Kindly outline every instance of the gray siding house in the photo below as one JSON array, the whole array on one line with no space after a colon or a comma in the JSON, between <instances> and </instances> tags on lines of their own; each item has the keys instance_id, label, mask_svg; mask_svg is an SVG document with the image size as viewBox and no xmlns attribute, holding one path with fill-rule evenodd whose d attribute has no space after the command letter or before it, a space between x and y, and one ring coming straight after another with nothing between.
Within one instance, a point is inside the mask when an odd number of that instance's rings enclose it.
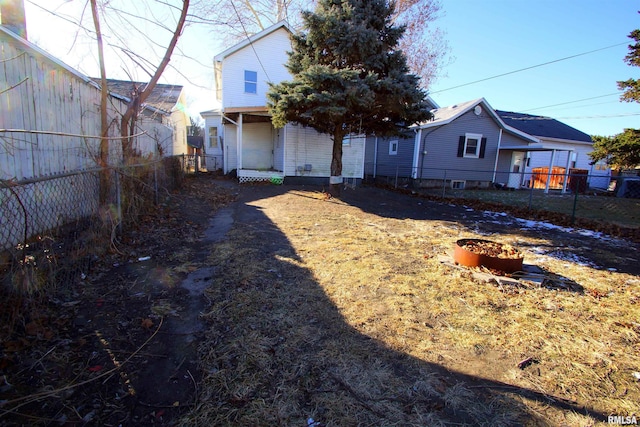
<instances>
[{"instance_id":1,"label":"gray siding house","mask_svg":"<svg viewBox=\"0 0 640 427\"><path fill-rule=\"evenodd\" d=\"M377 144L368 142L368 146L377 147L377 162L369 167L375 178L385 177L394 178L394 182L411 181L418 187L441 187L443 183L454 188L467 188L488 187L491 183L509 180L511 170L510 165L505 165L500 173L498 169L498 155L502 141L507 140L520 146L541 142L536 138L505 124L485 99L481 99L432 110L433 119L413 128L413 135L407 134L405 139L399 137L397 151L394 155L394 140L378 140Z\"/></svg>"},{"instance_id":2,"label":"gray siding house","mask_svg":"<svg viewBox=\"0 0 640 427\"><path fill-rule=\"evenodd\" d=\"M405 133L400 136L390 137L367 136L365 150L365 158L364 173L369 179L374 178L400 180L404 182L411 181L415 174L415 165L414 158L416 150L416 139L417 129L408 129ZM430 104L433 111L439 108L438 104L429 96L426 101Z\"/></svg>"}]
</instances>

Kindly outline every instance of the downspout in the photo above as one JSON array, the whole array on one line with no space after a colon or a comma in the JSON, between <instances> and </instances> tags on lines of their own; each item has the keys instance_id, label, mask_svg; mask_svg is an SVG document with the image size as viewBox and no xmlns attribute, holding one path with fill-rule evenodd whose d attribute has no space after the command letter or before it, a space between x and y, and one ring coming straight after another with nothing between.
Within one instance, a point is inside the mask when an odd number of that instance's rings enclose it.
<instances>
[{"instance_id":1,"label":"downspout","mask_svg":"<svg viewBox=\"0 0 640 427\"><path fill-rule=\"evenodd\" d=\"M497 148L496 157L495 161L493 174L492 178L492 182L496 183L497 165L498 167L499 156L501 145L501 140L503 132L503 128L500 128L499 131L498 143Z\"/></svg>"},{"instance_id":2,"label":"downspout","mask_svg":"<svg viewBox=\"0 0 640 427\"><path fill-rule=\"evenodd\" d=\"M239 113L237 143L237 169L238 173L242 168L242 153L243 131L243 117L242 113Z\"/></svg>"},{"instance_id":3,"label":"downspout","mask_svg":"<svg viewBox=\"0 0 640 427\"><path fill-rule=\"evenodd\" d=\"M413 168L412 166L412 178L415 180L418 176L418 171L419 163L418 158L422 141L422 130L420 127L417 131L414 129L415 136L414 143ZM424 163L424 155L422 159Z\"/></svg>"}]
</instances>

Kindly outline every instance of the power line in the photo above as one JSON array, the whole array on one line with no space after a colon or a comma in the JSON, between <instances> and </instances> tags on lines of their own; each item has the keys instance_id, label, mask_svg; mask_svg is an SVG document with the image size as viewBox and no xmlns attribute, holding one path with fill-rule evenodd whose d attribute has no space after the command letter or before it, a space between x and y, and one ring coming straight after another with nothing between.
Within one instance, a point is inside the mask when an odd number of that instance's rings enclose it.
<instances>
[{"instance_id":1,"label":"power line","mask_svg":"<svg viewBox=\"0 0 640 427\"><path fill-rule=\"evenodd\" d=\"M544 116L528 116L524 117L510 116L501 116L502 119L506 119L524 121L537 121L556 120L560 120L591 119L614 118L634 116L639 116L640 113L624 113L620 114L602 115L578 116L554 117Z\"/></svg>"},{"instance_id":2,"label":"power line","mask_svg":"<svg viewBox=\"0 0 640 427\"><path fill-rule=\"evenodd\" d=\"M629 41L622 43L616 44L593 50L569 56L554 60L539 64L516 70L485 78L467 83L459 85L444 89L438 91L430 92L430 95L440 93L451 90L489 80L513 74L524 71L543 66L590 54L593 53L604 50L623 45L627 45Z\"/></svg>"},{"instance_id":3,"label":"power line","mask_svg":"<svg viewBox=\"0 0 640 427\"><path fill-rule=\"evenodd\" d=\"M242 28L244 33L247 38L249 44L254 52L259 63L261 67L264 72L266 77L269 82L272 82L267 72L265 67L260 58L256 50L252 40L246 29L241 17L235 5L233 0L231 0L231 4Z\"/></svg>"},{"instance_id":4,"label":"power line","mask_svg":"<svg viewBox=\"0 0 640 427\"><path fill-rule=\"evenodd\" d=\"M621 94L618 92L615 93L609 94L592 97L571 101L555 104L542 107L538 107L529 109L526 109L522 112L527 112L537 110L549 108L568 104L580 102L595 99Z\"/></svg>"}]
</instances>

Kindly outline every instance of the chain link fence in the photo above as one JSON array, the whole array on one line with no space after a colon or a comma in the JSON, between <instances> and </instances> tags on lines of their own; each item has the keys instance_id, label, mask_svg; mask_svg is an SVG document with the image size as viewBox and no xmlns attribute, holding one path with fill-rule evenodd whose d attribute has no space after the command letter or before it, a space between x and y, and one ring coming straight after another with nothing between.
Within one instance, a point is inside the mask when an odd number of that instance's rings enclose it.
<instances>
[{"instance_id":1,"label":"chain link fence","mask_svg":"<svg viewBox=\"0 0 640 427\"><path fill-rule=\"evenodd\" d=\"M142 162L138 164L106 169L97 169L57 175L19 182L0 180L0 283L10 289L24 293L36 292L52 284L60 284L73 279L110 249L115 249L119 237L149 209L158 202L160 195L182 185L183 167L179 157Z\"/></svg>"},{"instance_id":2,"label":"chain link fence","mask_svg":"<svg viewBox=\"0 0 640 427\"><path fill-rule=\"evenodd\" d=\"M366 181L401 189L407 189L436 198L471 200L536 212L550 212L568 216L571 223L580 220L592 221L615 227L640 229L640 176L625 176L611 177L602 173L593 173L580 169L570 169L568 173L555 168L549 172L548 167L533 171L512 173L504 172L452 169L425 168L420 170L400 166L387 175L366 176Z\"/></svg>"}]
</instances>

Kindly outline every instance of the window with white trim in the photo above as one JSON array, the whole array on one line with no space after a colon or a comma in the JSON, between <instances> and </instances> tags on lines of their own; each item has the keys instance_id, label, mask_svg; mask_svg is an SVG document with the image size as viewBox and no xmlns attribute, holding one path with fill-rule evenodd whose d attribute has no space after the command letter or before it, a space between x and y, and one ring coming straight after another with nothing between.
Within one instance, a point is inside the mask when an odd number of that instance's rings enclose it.
<instances>
[{"instance_id":1,"label":"window with white trim","mask_svg":"<svg viewBox=\"0 0 640 427\"><path fill-rule=\"evenodd\" d=\"M398 147L399 143L398 139L394 139L389 141L389 155L397 155L398 153Z\"/></svg>"},{"instance_id":2,"label":"window with white trim","mask_svg":"<svg viewBox=\"0 0 640 427\"><path fill-rule=\"evenodd\" d=\"M217 127L209 127L209 144L210 148L217 148L218 144L218 131Z\"/></svg>"},{"instance_id":3,"label":"window with white trim","mask_svg":"<svg viewBox=\"0 0 640 427\"><path fill-rule=\"evenodd\" d=\"M482 134L477 134L467 133L465 134L464 153L464 157L476 158L480 158L480 150L482 138Z\"/></svg>"},{"instance_id":4,"label":"window with white trim","mask_svg":"<svg viewBox=\"0 0 640 427\"><path fill-rule=\"evenodd\" d=\"M244 81L245 93L253 94L257 94L257 71L245 70L244 73Z\"/></svg>"}]
</instances>

